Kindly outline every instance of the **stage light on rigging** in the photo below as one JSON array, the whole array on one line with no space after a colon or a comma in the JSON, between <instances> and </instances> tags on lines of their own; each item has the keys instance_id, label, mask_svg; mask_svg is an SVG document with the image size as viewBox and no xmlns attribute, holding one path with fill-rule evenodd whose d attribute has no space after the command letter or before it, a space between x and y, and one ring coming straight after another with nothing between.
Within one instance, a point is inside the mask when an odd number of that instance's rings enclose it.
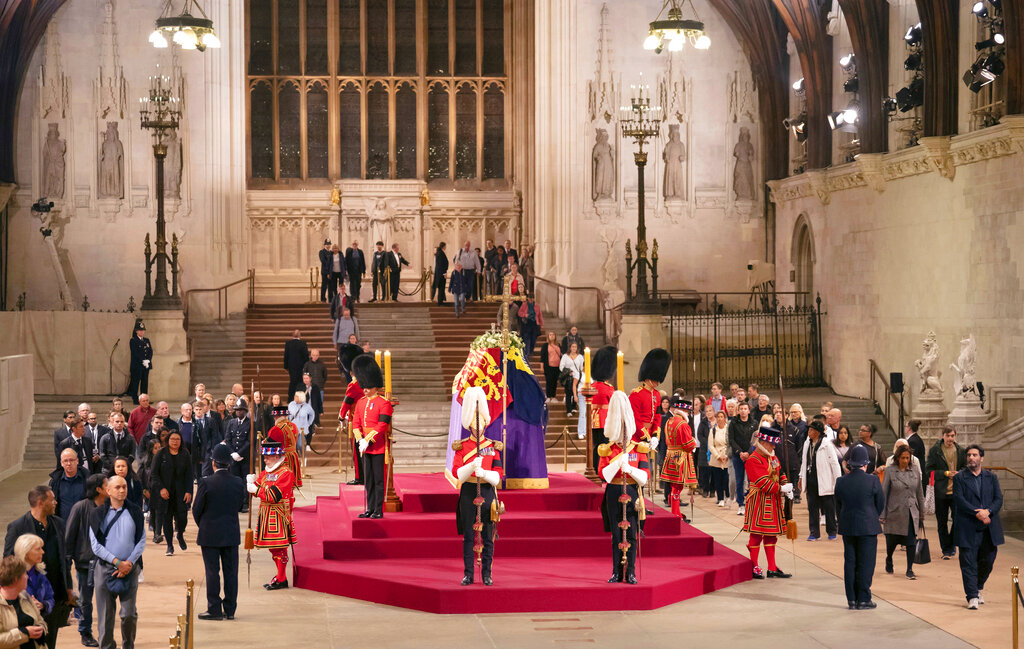
<instances>
[{"instance_id":1,"label":"stage light on rigging","mask_svg":"<svg viewBox=\"0 0 1024 649\"><path fill-rule=\"evenodd\" d=\"M978 1L973 5L972 12L974 14L979 18L983 18L988 16L988 11L983 1Z\"/></svg>"},{"instance_id":2,"label":"stage light on rigging","mask_svg":"<svg viewBox=\"0 0 1024 649\"><path fill-rule=\"evenodd\" d=\"M916 76L908 86L899 90L896 95L896 100L897 106L900 112L908 112L923 104L923 79Z\"/></svg>"},{"instance_id":3,"label":"stage light on rigging","mask_svg":"<svg viewBox=\"0 0 1024 649\"><path fill-rule=\"evenodd\" d=\"M793 90L797 92L802 92L804 89L804 85L805 81L803 77L802 77L792 84Z\"/></svg>"},{"instance_id":4,"label":"stage light on rigging","mask_svg":"<svg viewBox=\"0 0 1024 649\"><path fill-rule=\"evenodd\" d=\"M921 23L918 23L909 27L905 35L905 41L908 46L912 46L921 42L922 38L922 30Z\"/></svg>"},{"instance_id":5,"label":"stage light on rigging","mask_svg":"<svg viewBox=\"0 0 1024 649\"><path fill-rule=\"evenodd\" d=\"M851 93L857 93L858 91L859 83L857 75L854 75L844 81L843 88L844 92Z\"/></svg>"},{"instance_id":6,"label":"stage light on rigging","mask_svg":"<svg viewBox=\"0 0 1024 649\"><path fill-rule=\"evenodd\" d=\"M853 53L849 53L841 57L839 62L842 69L848 72L855 68L856 62L855 56Z\"/></svg>"}]
</instances>

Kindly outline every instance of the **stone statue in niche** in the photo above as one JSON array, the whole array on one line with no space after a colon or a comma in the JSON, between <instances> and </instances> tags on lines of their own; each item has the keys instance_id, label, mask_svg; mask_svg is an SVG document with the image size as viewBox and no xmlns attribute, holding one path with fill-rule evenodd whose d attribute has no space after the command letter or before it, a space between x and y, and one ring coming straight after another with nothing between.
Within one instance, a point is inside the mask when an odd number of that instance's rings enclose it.
<instances>
[{"instance_id":1,"label":"stone statue in niche","mask_svg":"<svg viewBox=\"0 0 1024 649\"><path fill-rule=\"evenodd\" d=\"M952 363L950 367L957 373L954 379L954 390L958 398L970 395L978 396L976 376L976 364L977 348L973 334L960 341L961 349L956 363Z\"/></svg>"},{"instance_id":2,"label":"stone statue in niche","mask_svg":"<svg viewBox=\"0 0 1024 649\"><path fill-rule=\"evenodd\" d=\"M684 165L686 158L686 146L680 141L679 124L670 124L669 129L669 139L663 150L663 158L665 165L664 173L663 194L665 199L685 199L686 195L685 180L685 170Z\"/></svg>"},{"instance_id":3,"label":"stone statue in niche","mask_svg":"<svg viewBox=\"0 0 1024 649\"><path fill-rule=\"evenodd\" d=\"M598 128L596 132L596 142L592 150L593 173L593 185L592 196L593 200L612 199L614 191L614 152L612 147L609 143L609 137L606 129Z\"/></svg>"},{"instance_id":4,"label":"stone statue in niche","mask_svg":"<svg viewBox=\"0 0 1024 649\"><path fill-rule=\"evenodd\" d=\"M923 342L923 356L915 362L915 366L918 370L921 381L921 394L941 396L943 391L940 380L941 372L938 368L939 347L934 332L930 332Z\"/></svg>"},{"instance_id":5,"label":"stone statue in niche","mask_svg":"<svg viewBox=\"0 0 1024 649\"><path fill-rule=\"evenodd\" d=\"M751 135L748 127L740 127L738 139L733 152L735 160L733 183L733 190L736 200L756 201L756 194L754 184L754 173L753 168L754 148L751 142Z\"/></svg>"},{"instance_id":6,"label":"stone statue in niche","mask_svg":"<svg viewBox=\"0 0 1024 649\"><path fill-rule=\"evenodd\" d=\"M47 136L43 147L42 192L45 197L52 199L62 199L64 195L65 183L65 165L66 143L60 136L57 123L49 123Z\"/></svg>"},{"instance_id":7,"label":"stone statue in niche","mask_svg":"<svg viewBox=\"0 0 1024 649\"><path fill-rule=\"evenodd\" d=\"M167 152L164 169L165 178L164 183L164 193L166 198L180 198L180 190L182 175L182 147L176 130L171 130L166 141L167 148Z\"/></svg>"},{"instance_id":8,"label":"stone statue in niche","mask_svg":"<svg viewBox=\"0 0 1024 649\"><path fill-rule=\"evenodd\" d=\"M390 247L392 234L392 223L395 211L388 204L387 198L374 199L364 199L365 210L369 221L370 241L367 245L371 245L378 241L384 242L386 250Z\"/></svg>"},{"instance_id":9,"label":"stone statue in niche","mask_svg":"<svg viewBox=\"0 0 1024 649\"><path fill-rule=\"evenodd\" d=\"M100 159L99 186L98 197L103 198L123 198L123 146L119 138L118 122L108 122L101 149Z\"/></svg>"},{"instance_id":10,"label":"stone statue in niche","mask_svg":"<svg viewBox=\"0 0 1024 649\"><path fill-rule=\"evenodd\" d=\"M603 282L603 287L608 291L617 289L617 281L619 276L618 267L618 249L616 245L620 235L619 231L614 228L607 228L600 231L601 239L605 246L605 260L602 266Z\"/></svg>"}]
</instances>

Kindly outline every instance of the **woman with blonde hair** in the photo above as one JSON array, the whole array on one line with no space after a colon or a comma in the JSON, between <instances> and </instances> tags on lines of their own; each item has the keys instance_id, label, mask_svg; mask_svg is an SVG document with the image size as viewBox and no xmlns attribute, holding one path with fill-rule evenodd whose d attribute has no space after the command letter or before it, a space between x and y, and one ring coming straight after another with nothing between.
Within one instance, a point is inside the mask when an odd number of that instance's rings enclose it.
<instances>
[{"instance_id":1,"label":"woman with blonde hair","mask_svg":"<svg viewBox=\"0 0 1024 649\"><path fill-rule=\"evenodd\" d=\"M299 447L304 461L306 445L306 438L309 427L315 419L315 413L311 405L307 403L304 392L295 392L293 400L288 406L289 420L297 427L298 431Z\"/></svg>"},{"instance_id":2,"label":"woman with blonde hair","mask_svg":"<svg viewBox=\"0 0 1024 649\"><path fill-rule=\"evenodd\" d=\"M44 551L44 540L35 534L23 534L16 539L13 550L13 555L23 562L26 568L28 576L25 592L41 615L45 617L53 611L55 603L54 591L46 575L46 569L43 561Z\"/></svg>"},{"instance_id":3,"label":"woman with blonde hair","mask_svg":"<svg viewBox=\"0 0 1024 649\"><path fill-rule=\"evenodd\" d=\"M724 508L726 504L725 500L728 487L728 468L730 463L729 452L729 433L728 418L725 411L721 410L715 413L715 418L709 434L708 445L709 458L708 464L711 475L711 488L716 492L717 505Z\"/></svg>"}]
</instances>

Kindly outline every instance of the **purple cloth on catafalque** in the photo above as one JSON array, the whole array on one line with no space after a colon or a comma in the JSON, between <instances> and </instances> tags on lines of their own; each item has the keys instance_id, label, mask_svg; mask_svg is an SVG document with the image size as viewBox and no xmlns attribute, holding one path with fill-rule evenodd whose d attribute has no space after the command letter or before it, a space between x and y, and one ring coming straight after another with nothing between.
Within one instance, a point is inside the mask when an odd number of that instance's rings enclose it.
<instances>
[{"instance_id":1,"label":"purple cloth on catafalque","mask_svg":"<svg viewBox=\"0 0 1024 649\"><path fill-rule=\"evenodd\" d=\"M532 424L518 417L513 408L507 410L505 449L503 456L503 463L506 481L506 488L512 489L523 488L547 488L547 469L545 447L545 429L547 421L547 413L545 408L539 424ZM448 439L449 443L446 460L446 474L452 479L451 468L454 455L451 445L454 441L470 437L470 432L461 426L461 405L453 396ZM486 437L495 441L502 441L502 420L498 416L485 430Z\"/></svg>"}]
</instances>

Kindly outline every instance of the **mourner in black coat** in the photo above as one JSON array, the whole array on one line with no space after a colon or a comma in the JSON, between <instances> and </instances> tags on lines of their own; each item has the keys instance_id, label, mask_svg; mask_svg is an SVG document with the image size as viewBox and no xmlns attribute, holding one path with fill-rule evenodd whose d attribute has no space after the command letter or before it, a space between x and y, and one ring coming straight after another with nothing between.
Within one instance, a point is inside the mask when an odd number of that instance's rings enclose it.
<instances>
[{"instance_id":1,"label":"mourner in black coat","mask_svg":"<svg viewBox=\"0 0 1024 649\"><path fill-rule=\"evenodd\" d=\"M1003 503L1003 499L998 479L993 473L982 468L984 451L979 445L969 445L966 451L966 468L956 473L953 479L954 518L953 531L955 543L959 550L959 559L963 584L969 608L977 608L982 591L993 568L998 546L1004 543L1003 531L999 514Z\"/></svg>"},{"instance_id":2,"label":"mourner in black coat","mask_svg":"<svg viewBox=\"0 0 1024 649\"><path fill-rule=\"evenodd\" d=\"M173 534L176 529L178 544L182 550L188 549L183 535L187 522L187 512L192 499L193 473L191 456L182 444L180 433L173 431L168 435L168 446L157 453L153 461L150 483L154 498L159 498L167 509L163 522L163 531L167 544L167 555L174 555Z\"/></svg>"},{"instance_id":3,"label":"mourner in black coat","mask_svg":"<svg viewBox=\"0 0 1024 649\"><path fill-rule=\"evenodd\" d=\"M284 369L288 371L289 375L289 397L301 388L303 367L309 359L309 352L306 342L302 340L300 331L296 329L293 334L293 338L285 343L284 351L283 364Z\"/></svg>"}]
</instances>

